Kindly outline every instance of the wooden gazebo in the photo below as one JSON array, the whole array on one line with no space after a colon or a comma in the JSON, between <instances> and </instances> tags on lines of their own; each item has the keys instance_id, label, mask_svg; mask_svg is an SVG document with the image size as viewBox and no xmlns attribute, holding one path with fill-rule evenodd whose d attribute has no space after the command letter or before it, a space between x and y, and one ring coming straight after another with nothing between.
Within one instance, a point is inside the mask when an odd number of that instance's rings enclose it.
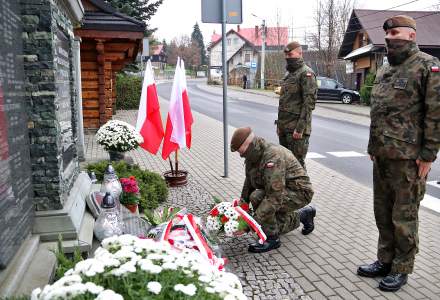
<instances>
[{"instance_id":1,"label":"wooden gazebo","mask_svg":"<svg viewBox=\"0 0 440 300\"><path fill-rule=\"evenodd\" d=\"M112 7L102 0L82 0L85 12L81 28L75 30L75 35L81 38L81 73L84 129L97 129L111 118L114 113L116 98L116 73L122 69L125 65L134 61L141 47L145 29L144 23L118 12Z\"/></svg>"}]
</instances>

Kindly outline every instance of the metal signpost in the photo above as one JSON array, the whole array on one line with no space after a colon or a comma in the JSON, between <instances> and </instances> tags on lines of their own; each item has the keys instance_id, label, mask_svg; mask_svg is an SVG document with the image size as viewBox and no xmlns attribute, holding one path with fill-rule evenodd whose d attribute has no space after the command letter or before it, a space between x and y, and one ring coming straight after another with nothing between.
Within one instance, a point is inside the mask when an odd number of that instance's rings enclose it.
<instances>
[{"instance_id":1,"label":"metal signpost","mask_svg":"<svg viewBox=\"0 0 440 300\"><path fill-rule=\"evenodd\" d=\"M222 23L222 55L223 89L223 123L224 145L224 177L228 177L228 155L229 151L228 146L228 130L227 95L227 80L228 82L227 64L226 29L226 24L242 24L242 0L202 0L202 23Z\"/></svg>"}]
</instances>

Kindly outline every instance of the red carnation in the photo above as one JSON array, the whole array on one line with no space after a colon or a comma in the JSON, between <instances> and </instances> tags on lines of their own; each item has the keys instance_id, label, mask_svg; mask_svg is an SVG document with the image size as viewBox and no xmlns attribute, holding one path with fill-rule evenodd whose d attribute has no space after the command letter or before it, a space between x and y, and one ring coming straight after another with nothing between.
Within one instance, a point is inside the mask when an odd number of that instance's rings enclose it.
<instances>
[{"instance_id":1,"label":"red carnation","mask_svg":"<svg viewBox=\"0 0 440 300\"><path fill-rule=\"evenodd\" d=\"M210 215L215 217L219 215L219 212L217 208L215 206L215 208L211 210Z\"/></svg>"},{"instance_id":2,"label":"red carnation","mask_svg":"<svg viewBox=\"0 0 440 300\"><path fill-rule=\"evenodd\" d=\"M221 218L221 222L224 224L229 221L229 217L228 219L224 214Z\"/></svg>"},{"instance_id":3,"label":"red carnation","mask_svg":"<svg viewBox=\"0 0 440 300\"><path fill-rule=\"evenodd\" d=\"M240 204L240 206L244 211L248 212L249 210L249 204L245 203L241 203L243 204Z\"/></svg>"}]
</instances>

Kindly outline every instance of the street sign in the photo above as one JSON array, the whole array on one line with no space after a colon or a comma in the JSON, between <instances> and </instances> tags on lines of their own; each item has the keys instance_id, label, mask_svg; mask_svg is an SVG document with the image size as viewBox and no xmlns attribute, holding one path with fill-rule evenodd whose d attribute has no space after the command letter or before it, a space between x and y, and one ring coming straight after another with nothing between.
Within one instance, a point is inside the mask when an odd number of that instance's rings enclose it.
<instances>
[{"instance_id":1,"label":"street sign","mask_svg":"<svg viewBox=\"0 0 440 300\"><path fill-rule=\"evenodd\" d=\"M149 39L145 37L144 37L142 42L143 42L142 56L144 57L149 56Z\"/></svg>"},{"instance_id":2,"label":"street sign","mask_svg":"<svg viewBox=\"0 0 440 300\"><path fill-rule=\"evenodd\" d=\"M252 62L251 64L251 68L257 68L257 63L256 62Z\"/></svg>"},{"instance_id":3,"label":"street sign","mask_svg":"<svg viewBox=\"0 0 440 300\"><path fill-rule=\"evenodd\" d=\"M222 23L222 4L223 0L207 0L202 0L202 23ZM226 23L231 24L242 24L242 0L224 0L226 3Z\"/></svg>"}]
</instances>

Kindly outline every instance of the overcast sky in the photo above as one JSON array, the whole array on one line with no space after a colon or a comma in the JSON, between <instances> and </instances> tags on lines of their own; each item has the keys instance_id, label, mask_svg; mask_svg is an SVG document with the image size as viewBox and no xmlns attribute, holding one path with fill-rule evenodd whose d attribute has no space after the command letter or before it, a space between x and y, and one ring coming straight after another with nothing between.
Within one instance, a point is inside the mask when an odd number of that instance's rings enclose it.
<instances>
[{"instance_id":1,"label":"overcast sky","mask_svg":"<svg viewBox=\"0 0 440 300\"><path fill-rule=\"evenodd\" d=\"M251 15L253 14L265 19L267 26L276 26L277 20L277 12L280 20L280 26L285 26L294 28L298 28L293 31L293 38L298 40L303 39L305 32L309 32L313 30L313 12L316 7L317 1L309 0L243 0L243 23L240 27L253 27L261 24L261 20ZM155 37L160 40L165 39L169 41L174 38L184 35L190 35L194 24L198 21L204 37L205 42L209 42L213 32L221 33L221 24L207 24L201 23L201 0L164 0L164 2L159 8L156 14L151 20L150 25L158 28ZM392 7L408 3L395 9L396 10L433 10L435 4L440 4L440 0L356 0L355 8L372 9L388 9ZM237 26L235 25L228 25L228 29Z\"/></svg>"}]
</instances>

